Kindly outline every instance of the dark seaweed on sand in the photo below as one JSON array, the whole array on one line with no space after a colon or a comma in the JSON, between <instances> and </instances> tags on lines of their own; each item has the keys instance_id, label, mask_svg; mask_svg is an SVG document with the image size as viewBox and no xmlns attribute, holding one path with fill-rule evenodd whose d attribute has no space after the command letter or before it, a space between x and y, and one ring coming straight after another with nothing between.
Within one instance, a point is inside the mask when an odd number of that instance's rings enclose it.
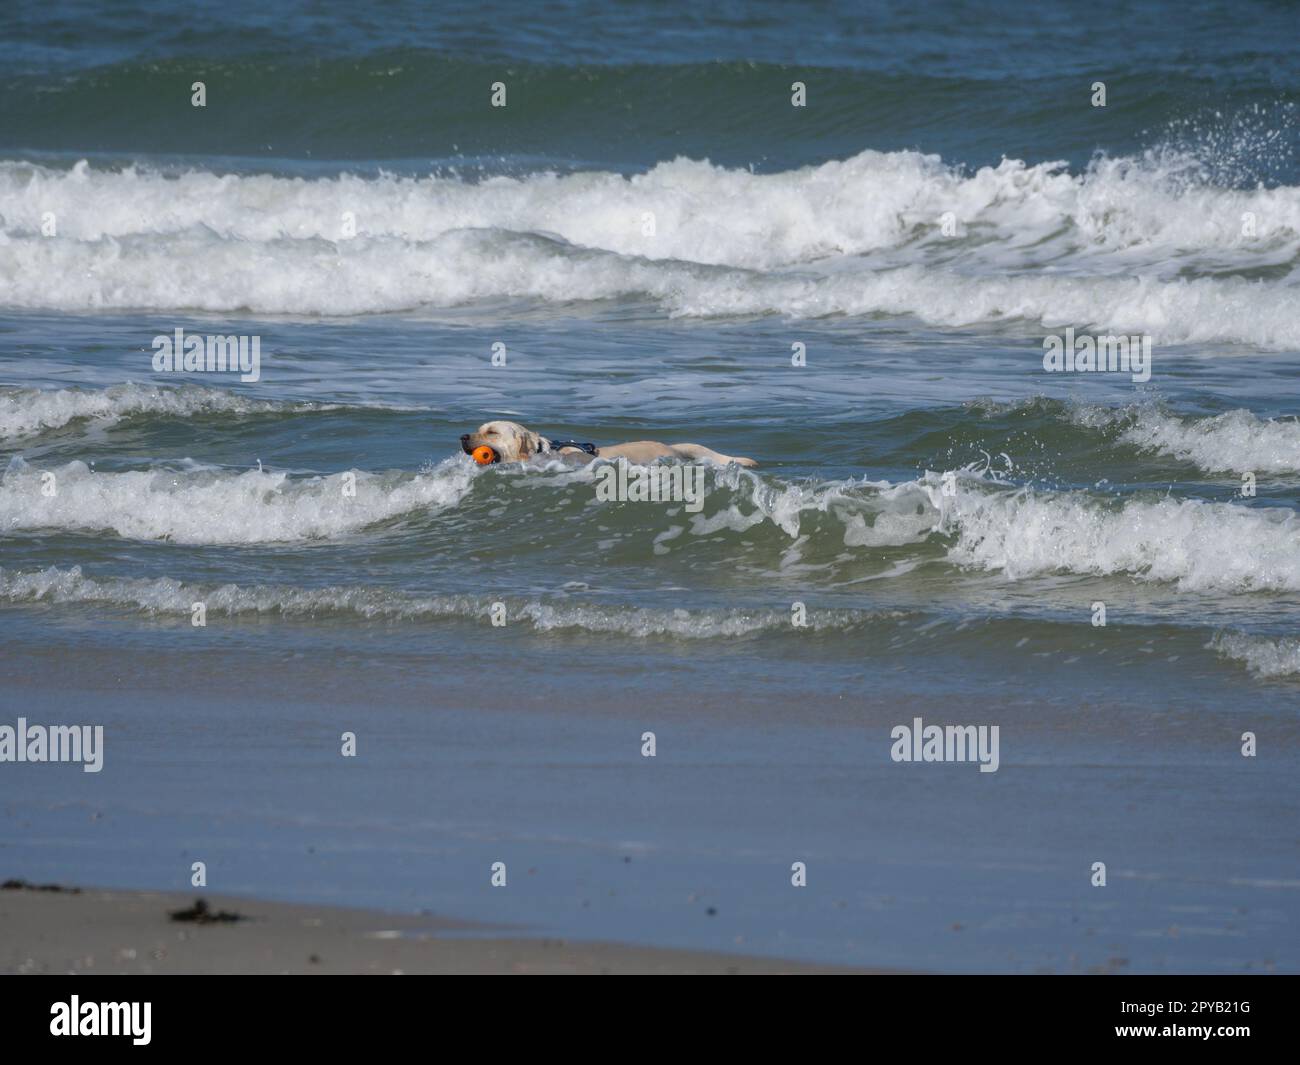
<instances>
[{"instance_id":1,"label":"dark seaweed on sand","mask_svg":"<svg viewBox=\"0 0 1300 1065\"><path fill-rule=\"evenodd\" d=\"M212 911L205 899L200 898L189 908L170 912L169 916L172 921L202 924L227 923L248 919L242 915L226 911Z\"/></svg>"},{"instance_id":2,"label":"dark seaweed on sand","mask_svg":"<svg viewBox=\"0 0 1300 1065\"><path fill-rule=\"evenodd\" d=\"M71 888L56 884L45 884L41 885L33 884L21 879L9 879L0 884L0 890L24 890L46 892L55 892L76 894L80 892L81 888L71 887Z\"/></svg>"}]
</instances>

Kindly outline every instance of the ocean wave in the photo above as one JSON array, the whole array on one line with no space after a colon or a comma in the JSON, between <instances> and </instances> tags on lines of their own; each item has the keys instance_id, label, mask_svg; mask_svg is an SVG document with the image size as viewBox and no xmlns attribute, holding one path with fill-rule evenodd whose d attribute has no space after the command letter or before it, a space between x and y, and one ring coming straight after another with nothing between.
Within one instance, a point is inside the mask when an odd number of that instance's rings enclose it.
<instances>
[{"instance_id":1,"label":"ocean wave","mask_svg":"<svg viewBox=\"0 0 1300 1065\"><path fill-rule=\"evenodd\" d=\"M1273 286L1238 278L1159 281L1148 278L1075 277L1044 274L986 277L916 266L881 271L863 266L823 276L805 272L771 274L671 261L654 261L576 247L541 236L489 231L457 231L420 246L390 238L351 241L339 246L319 240L274 242L250 254L249 248L199 233L155 239L137 237L82 244L30 238L13 241L0 265L0 304L88 312L109 309L168 309L205 312L341 316L459 306L492 299L530 299L550 303L649 298L672 316L701 318L781 314L797 318L883 315L912 317L930 324L954 328L1009 321L1053 330L1068 324L1153 335L1160 343L1231 341L1281 349L1300 346L1300 320Z\"/></svg>"},{"instance_id":2,"label":"ocean wave","mask_svg":"<svg viewBox=\"0 0 1300 1065\"><path fill-rule=\"evenodd\" d=\"M865 152L844 160L768 175L680 158L631 177L609 172L546 173L470 181L456 176L295 178L78 166L66 171L13 162L0 164L0 305L80 311L114 308L329 315L414 311L508 297L554 302L649 297L674 316L902 314L947 327L1020 320L1051 328L1066 324L1148 333L1163 342L1234 341L1269 347L1300 346L1294 284L1286 279L1300 255L1300 188L1229 189L1191 182L1171 155L1097 161L1081 176L1054 162L1029 166L1014 159L970 173L918 152ZM58 218L58 238L41 235L46 211Z\"/></svg>"},{"instance_id":3,"label":"ocean wave","mask_svg":"<svg viewBox=\"0 0 1300 1065\"><path fill-rule=\"evenodd\" d=\"M234 392L191 385L176 387L148 386L130 382L101 389L0 389L0 440L22 438L84 420L109 425L133 416L154 414L182 418L213 413L239 414L283 413L333 409L333 405L308 402L285 402L255 399Z\"/></svg>"},{"instance_id":4,"label":"ocean wave","mask_svg":"<svg viewBox=\"0 0 1300 1065\"><path fill-rule=\"evenodd\" d=\"M674 506L595 503L596 467L566 468L562 464L483 470L457 455L422 473L356 474L355 498L344 495L345 474L292 478L280 472L205 470L94 473L78 461L43 472L15 458L0 483L0 527L11 534L61 530L190 544L306 543L348 537L395 517L436 512L473 529L472 542L485 548L496 539L514 550L554 550L555 536L522 539L519 531L569 522L589 530L594 506L604 506L601 543L654 541L640 548L661 557L686 548L773 572L791 573L799 565L822 565L843 557L871 560L901 547L920 559L998 573L1015 582L1053 574L1131 577L1196 591L1237 593L1300 591L1300 520L1292 510L1163 497L1119 499L1081 491L1048 492L999 482L986 472L968 469L892 483L850 479L796 483L734 467L707 469L702 509L693 513ZM53 473L58 493L46 497L42 473ZM459 526L449 534L457 541L466 534Z\"/></svg>"},{"instance_id":5,"label":"ocean wave","mask_svg":"<svg viewBox=\"0 0 1300 1065\"><path fill-rule=\"evenodd\" d=\"M998 572L1015 581L1055 573L1100 576L1128 575L1141 580L1172 583L1189 591L1246 593L1300 590L1300 520L1292 510L1175 499L1107 501L1081 492L1042 493L1027 489L995 491L962 486L948 499L937 485L926 484L925 491L941 514L940 526L956 537L947 556L955 564Z\"/></svg>"},{"instance_id":6,"label":"ocean wave","mask_svg":"<svg viewBox=\"0 0 1300 1065\"><path fill-rule=\"evenodd\" d=\"M1193 464L1207 473L1239 472L1278 473L1300 472L1300 420L1262 418L1248 410L1238 409L1211 416L1180 415L1150 404L1110 407L1070 403L1040 397L1011 404L976 402L954 411L940 410L938 416L949 419L949 434L980 427L961 415L972 409L980 419L1007 414L1023 414L1035 417L1034 434L1039 443L1052 439L1057 424L1110 433L1117 441ZM0 388L0 441L21 439L83 421L110 426L128 418L155 416L180 419L216 414L276 416L343 409L343 404L259 399L237 392L197 385L157 386L129 382L104 388L32 389ZM371 410L406 410L411 408L370 405Z\"/></svg>"},{"instance_id":7,"label":"ocean wave","mask_svg":"<svg viewBox=\"0 0 1300 1065\"><path fill-rule=\"evenodd\" d=\"M503 617L511 628L522 625L536 634L619 636L635 639L706 640L845 638L860 640L865 632L895 648L908 641L932 639L938 625L946 643L965 646L971 653L1033 641L1037 653L1078 654L1078 621L1008 614L962 619L906 609L810 606L796 625L788 605L696 608L646 607L617 602L592 603L570 593L540 598L516 595L416 594L376 585L330 585L321 587L184 581L171 577L88 576L79 565L23 571L0 566L0 606L71 606L135 612L153 618L189 619L199 602L209 618L247 619L278 618L287 621L404 624L442 623L493 626ZM1140 630L1148 640L1158 640L1189 653L1199 646L1242 664L1258 678L1273 679L1300 676L1300 640L1249 635L1233 630L1218 631L1207 644L1196 626L1160 625ZM1134 654L1133 635L1090 630L1088 639L1110 644L1116 654Z\"/></svg>"},{"instance_id":8,"label":"ocean wave","mask_svg":"<svg viewBox=\"0 0 1300 1065\"><path fill-rule=\"evenodd\" d=\"M1300 421L1293 418L1277 420L1261 418L1249 411L1240 409L1206 417L1182 417L1153 408L1123 409L1117 410L1095 407L1080 407L1072 414L1076 423L1093 428L1118 427L1120 440L1140 448L1191 463L1208 472L1300 473Z\"/></svg>"},{"instance_id":9,"label":"ocean wave","mask_svg":"<svg viewBox=\"0 0 1300 1065\"><path fill-rule=\"evenodd\" d=\"M1080 491L1051 492L1001 483L986 473L969 468L896 483L856 481L803 485L769 483L749 471L732 468L715 474L717 485L734 489L690 520L689 532L704 537L725 528L741 532L768 521L794 540L807 535L824 543L836 537L845 548L870 551L925 543L945 545L945 560L954 566L996 572L1015 582L1055 574L1132 577L1139 580L1174 584L1188 591L1241 593L1300 591L1300 518L1291 510L1182 499L1107 498Z\"/></svg>"},{"instance_id":10,"label":"ocean wave","mask_svg":"<svg viewBox=\"0 0 1300 1065\"><path fill-rule=\"evenodd\" d=\"M1059 400L1040 395L1019 401L997 402L985 399L970 401L955 410L933 409L907 413L898 419L904 432L910 431L910 421L929 418L940 422L945 436L978 439L989 452L1001 451L1014 440L1025 440L1033 452L1046 452L1069 463L1077 456L1085 461L1090 475L1119 463L1131 465L1133 451L1171 458L1210 474L1251 472L1276 475L1300 472L1300 421L1293 416L1267 418L1242 407L1212 415L1182 414L1157 401L1111 406ZM1049 466L1039 471L1049 476L1062 472Z\"/></svg>"},{"instance_id":11,"label":"ocean wave","mask_svg":"<svg viewBox=\"0 0 1300 1065\"><path fill-rule=\"evenodd\" d=\"M304 542L345 537L401 515L454 505L466 492L474 475L469 463L451 459L426 472L383 474L355 471L322 476L292 478L284 472L253 470L234 472L208 469L96 472L78 460L44 471L15 457L0 480L0 530L10 533L56 531L111 534L123 538L190 544L263 544Z\"/></svg>"},{"instance_id":12,"label":"ocean wave","mask_svg":"<svg viewBox=\"0 0 1300 1065\"><path fill-rule=\"evenodd\" d=\"M201 231L257 246L284 240L344 242L344 218L352 217L357 238L393 238L418 246L450 232L471 229L553 234L576 246L654 260L672 260L766 271L832 257L849 257L922 244L931 258L985 257L1010 266L1057 260L1064 251L1085 259L1098 253L1128 252L1127 263L1185 258L1194 251L1236 257L1244 264L1291 262L1300 248L1300 189L1287 186L1238 190L1190 182L1185 175L1200 162L1171 151L1095 162L1078 176L1057 161L1032 165L1014 159L970 173L931 154L867 151L849 158L767 175L679 157L632 176L603 171L465 180L456 176L290 178L191 171L171 175L137 167L106 171L82 162L67 171L14 162L0 162L0 213L7 236L40 236L47 212L58 218L59 236L83 243L135 236L161 237ZM944 233L943 216L950 211L960 232ZM1245 214L1254 218L1254 233L1242 233Z\"/></svg>"},{"instance_id":13,"label":"ocean wave","mask_svg":"<svg viewBox=\"0 0 1300 1065\"><path fill-rule=\"evenodd\" d=\"M1230 631L1216 634L1207 647L1226 657L1243 663L1250 672L1262 678L1276 678L1300 675L1300 640L1283 638L1275 639Z\"/></svg>"},{"instance_id":14,"label":"ocean wave","mask_svg":"<svg viewBox=\"0 0 1300 1065\"><path fill-rule=\"evenodd\" d=\"M790 609L752 608L673 609L542 601L509 596L499 599L461 595L417 596L386 588L340 586L309 588L278 585L249 586L182 582L172 578L91 578L76 566L25 572L0 569L0 601L15 604L84 604L135 609L148 614L190 616L194 603L202 602L208 615L233 617L267 615L296 618L355 617L373 621L410 621L455 620L490 624L497 601L505 607L507 622L528 624L536 632L576 631L637 637L672 637L684 639L735 638L778 632L851 632L877 622L904 619L910 615L894 610L824 609L809 612L806 627L794 627Z\"/></svg>"}]
</instances>

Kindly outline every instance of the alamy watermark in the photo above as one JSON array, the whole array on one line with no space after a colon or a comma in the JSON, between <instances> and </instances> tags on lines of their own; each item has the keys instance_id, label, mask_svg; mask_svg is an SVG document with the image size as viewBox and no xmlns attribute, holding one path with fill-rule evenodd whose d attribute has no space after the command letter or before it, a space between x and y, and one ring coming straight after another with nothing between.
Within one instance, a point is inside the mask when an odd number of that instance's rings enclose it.
<instances>
[{"instance_id":1,"label":"alamy watermark","mask_svg":"<svg viewBox=\"0 0 1300 1065\"><path fill-rule=\"evenodd\" d=\"M1150 379L1152 363L1152 338L1148 335L1117 336L1113 335L1094 336L1087 334L1077 336L1073 327L1068 327L1063 335L1049 335L1044 338L1043 369L1048 372L1130 372L1133 383L1145 383Z\"/></svg>"},{"instance_id":2,"label":"alamy watermark","mask_svg":"<svg viewBox=\"0 0 1300 1065\"><path fill-rule=\"evenodd\" d=\"M703 508L705 491L705 468L699 465L661 464L633 466L622 456L612 462L598 466L594 472L596 483L596 497L599 502L661 502L682 503L686 512L697 513Z\"/></svg>"},{"instance_id":3,"label":"alamy watermark","mask_svg":"<svg viewBox=\"0 0 1300 1065\"><path fill-rule=\"evenodd\" d=\"M81 762L84 773L97 773L103 768L103 725L29 725L26 718L18 717L16 726L0 724L0 762Z\"/></svg>"},{"instance_id":4,"label":"alamy watermark","mask_svg":"<svg viewBox=\"0 0 1300 1065\"><path fill-rule=\"evenodd\" d=\"M260 380L260 336L210 335L187 334L178 326L171 335L161 334L154 337L152 344L154 351L152 362L154 372L167 373L229 372L240 374L240 380L247 383Z\"/></svg>"},{"instance_id":5,"label":"alamy watermark","mask_svg":"<svg viewBox=\"0 0 1300 1065\"><path fill-rule=\"evenodd\" d=\"M1000 764L999 726L949 725L923 725L922 718L916 717L911 725L897 725L891 731L890 736L895 742L891 748L891 759L896 762L978 762L980 773L996 773Z\"/></svg>"},{"instance_id":6,"label":"alamy watermark","mask_svg":"<svg viewBox=\"0 0 1300 1065\"><path fill-rule=\"evenodd\" d=\"M151 1002L109 1002L81 1001L79 996L73 994L68 1001L55 1001L50 1008L51 1018L49 1029L51 1036L98 1036L131 1037L133 1045L148 1045L151 1040Z\"/></svg>"}]
</instances>

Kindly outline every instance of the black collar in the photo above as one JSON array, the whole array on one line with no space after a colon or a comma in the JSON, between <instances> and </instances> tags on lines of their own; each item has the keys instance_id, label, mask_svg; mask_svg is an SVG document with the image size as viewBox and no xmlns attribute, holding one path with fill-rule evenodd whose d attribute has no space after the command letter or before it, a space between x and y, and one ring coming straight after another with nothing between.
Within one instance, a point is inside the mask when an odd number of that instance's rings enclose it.
<instances>
[{"instance_id":1,"label":"black collar","mask_svg":"<svg viewBox=\"0 0 1300 1065\"><path fill-rule=\"evenodd\" d=\"M593 444L589 442L563 441L552 441L539 436L538 453L557 452L563 448L569 447L578 449L592 456L598 456L598 448Z\"/></svg>"}]
</instances>

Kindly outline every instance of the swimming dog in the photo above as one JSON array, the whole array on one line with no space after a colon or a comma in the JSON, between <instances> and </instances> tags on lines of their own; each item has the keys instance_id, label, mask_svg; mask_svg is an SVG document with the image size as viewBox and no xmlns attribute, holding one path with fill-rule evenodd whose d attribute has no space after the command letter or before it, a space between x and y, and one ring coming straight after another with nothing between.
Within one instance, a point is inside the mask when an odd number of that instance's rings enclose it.
<instances>
[{"instance_id":1,"label":"swimming dog","mask_svg":"<svg viewBox=\"0 0 1300 1065\"><path fill-rule=\"evenodd\" d=\"M632 464L647 464L661 458L675 458L690 462L703 460L721 465L732 463L752 468L758 464L751 458L724 455L702 445L691 443L666 444L654 441L637 441L619 444L597 446L593 444L551 440L513 421L496 420L480 425L475 432L462 435L460 439L462 450L471 455L477 447L491 447L497 462L524 461L537 455L553 454L576 457L583 461L590 461L595 458L610 459L624 458Z\"/></svg>"}]
</instances>

